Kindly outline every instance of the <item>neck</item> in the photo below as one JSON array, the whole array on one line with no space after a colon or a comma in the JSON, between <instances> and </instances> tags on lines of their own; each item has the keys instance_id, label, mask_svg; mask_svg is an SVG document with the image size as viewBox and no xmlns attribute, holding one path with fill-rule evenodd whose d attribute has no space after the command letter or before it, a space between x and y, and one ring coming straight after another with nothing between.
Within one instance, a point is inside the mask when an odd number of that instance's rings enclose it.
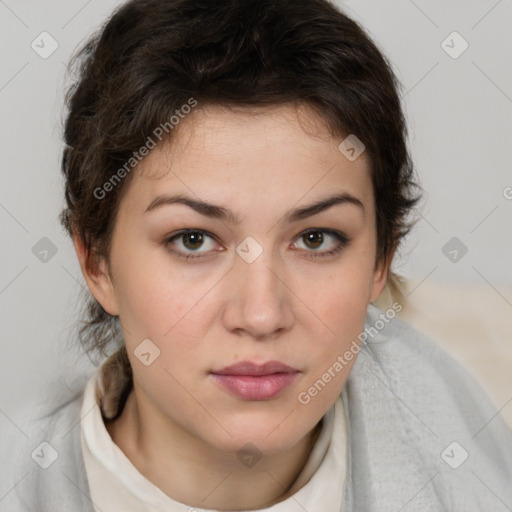
<instances>
[{"instance_id":1,"label":"neck","mask_svg":"<svg viewBox=\"0 0 512 512\"><path fill-rule=\"evenodd\" d=\"M107 422L106 427L113 440L141 474L174 500L194 507L224 510L259 509L269 507L289 497L291 487L307 461L320 431L321 422L290 450L273 455L263 455L254 466L244 467L235 453L226 453L202 441L162 416L156 415L149 405L141 410L140 402L137 398L137 389L133 389L128 398L122 413L117 420Z\"/></svg>"}]
</instances>

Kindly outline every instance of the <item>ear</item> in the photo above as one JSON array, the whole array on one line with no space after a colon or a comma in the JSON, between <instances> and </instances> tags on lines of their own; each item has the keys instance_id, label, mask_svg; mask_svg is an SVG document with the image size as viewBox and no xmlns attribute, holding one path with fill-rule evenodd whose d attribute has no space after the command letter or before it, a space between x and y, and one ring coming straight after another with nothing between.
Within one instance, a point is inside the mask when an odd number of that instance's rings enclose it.
<instances>
[{"instance_id":1,"label":"ear","mask_svg":"<svg viewBox=\"0 0 512 512\"><path fill-rule=\"evenodd\" d=\"M113 286L106 262L104 258L97 258L97 263L93 263L92 260L88 263L88 252L83 242L82 238L78 235L74 233L73 238L73 242L78 258L83 276L91 293L94 297L101 305L105 311L114 316L118 315L118 308Z\"/></svg>"},{"instance_id":2,"label":"ear","mask_svg":"<svg viewBox=\"0 0 512 512\"><path fill-rule=\"evenodd\" d=\"M370 289L370 295L369 302L373 302L379 297L383 290L386 285L390 266L393 258L394 250L387 260L376 266L376 267L373 273L372 282Z\"/></svg>"}]
</instances>

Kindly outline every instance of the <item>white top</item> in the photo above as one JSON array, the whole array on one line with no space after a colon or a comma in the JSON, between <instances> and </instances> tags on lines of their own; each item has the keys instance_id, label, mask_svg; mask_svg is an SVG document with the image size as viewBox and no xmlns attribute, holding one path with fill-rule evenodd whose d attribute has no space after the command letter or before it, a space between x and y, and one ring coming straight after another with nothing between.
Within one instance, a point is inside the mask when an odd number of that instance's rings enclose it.
<instances>
[{"instance_id":1,"label":"white top","mask_svg":"<svg viewBox=\"0 0 512 512\"><path fill-rule=\"evenodd\" d=\"M114 443L105 426L96 392L103 388L101 366L92 376L87 383L81 410L81 445L91 497L95 512L187 512L191 510L199 512L212 509L192 508L171 498L140 473L119 447ZM320 432L312 451L304 467L291 488L292 495L283 501L263 510L275 512L292 512L341 510L343 491L346 473L346 453L347 433L342 396L340 395L323 417Z\"/></svg>"}]
</instances>

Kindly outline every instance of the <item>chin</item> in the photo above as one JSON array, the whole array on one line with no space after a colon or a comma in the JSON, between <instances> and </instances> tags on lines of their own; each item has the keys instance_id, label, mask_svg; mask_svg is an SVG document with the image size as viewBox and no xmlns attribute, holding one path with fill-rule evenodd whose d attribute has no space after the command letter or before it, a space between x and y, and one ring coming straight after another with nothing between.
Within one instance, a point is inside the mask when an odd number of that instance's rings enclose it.
<instances>
[{"instance_id":1,"label":"chin","mask_svg":"<svg viewBox=\"0 0 512 512\"><path fill-rule=\"evenodd\" d=\"M211 442L217 449L238 454L241 451L255 451L261 454L268 455L275 455L292 448L307 432L302 433L283 428L288 419L284 421L280 428L276 426L280 423L273 419L256 425L250 420L245 421L240 420L235 424L227 422L221 423L229 434L222 430L222 435Z\"/></svg>"}]
</instances>

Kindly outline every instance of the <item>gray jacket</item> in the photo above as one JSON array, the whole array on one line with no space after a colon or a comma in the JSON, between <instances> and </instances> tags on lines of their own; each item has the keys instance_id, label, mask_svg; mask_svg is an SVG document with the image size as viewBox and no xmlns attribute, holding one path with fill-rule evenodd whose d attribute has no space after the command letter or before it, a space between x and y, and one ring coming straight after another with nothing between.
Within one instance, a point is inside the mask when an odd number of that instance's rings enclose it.
<instances>
[{"instance_id":1,"label":"gray jacket","mask_svg":"<svg viewBox=\"0 0 512 512\"><path fill-rule=\"evenodd\" d=\"M512 510L512 432L473 377L433 341L396 317L379 322L383 312L370 304L366 321L367 339L363 341L352 371L342 392L348 429L347 470L343 496L343 512L435 512L496 512ZM45 418L28 422L22 429L28 437L16 432L1 438L1 468L0 511L11 512L33 511L44 512L93 511L80 445L80 414L83 392Z\"/></svg>"}]
</instances>

